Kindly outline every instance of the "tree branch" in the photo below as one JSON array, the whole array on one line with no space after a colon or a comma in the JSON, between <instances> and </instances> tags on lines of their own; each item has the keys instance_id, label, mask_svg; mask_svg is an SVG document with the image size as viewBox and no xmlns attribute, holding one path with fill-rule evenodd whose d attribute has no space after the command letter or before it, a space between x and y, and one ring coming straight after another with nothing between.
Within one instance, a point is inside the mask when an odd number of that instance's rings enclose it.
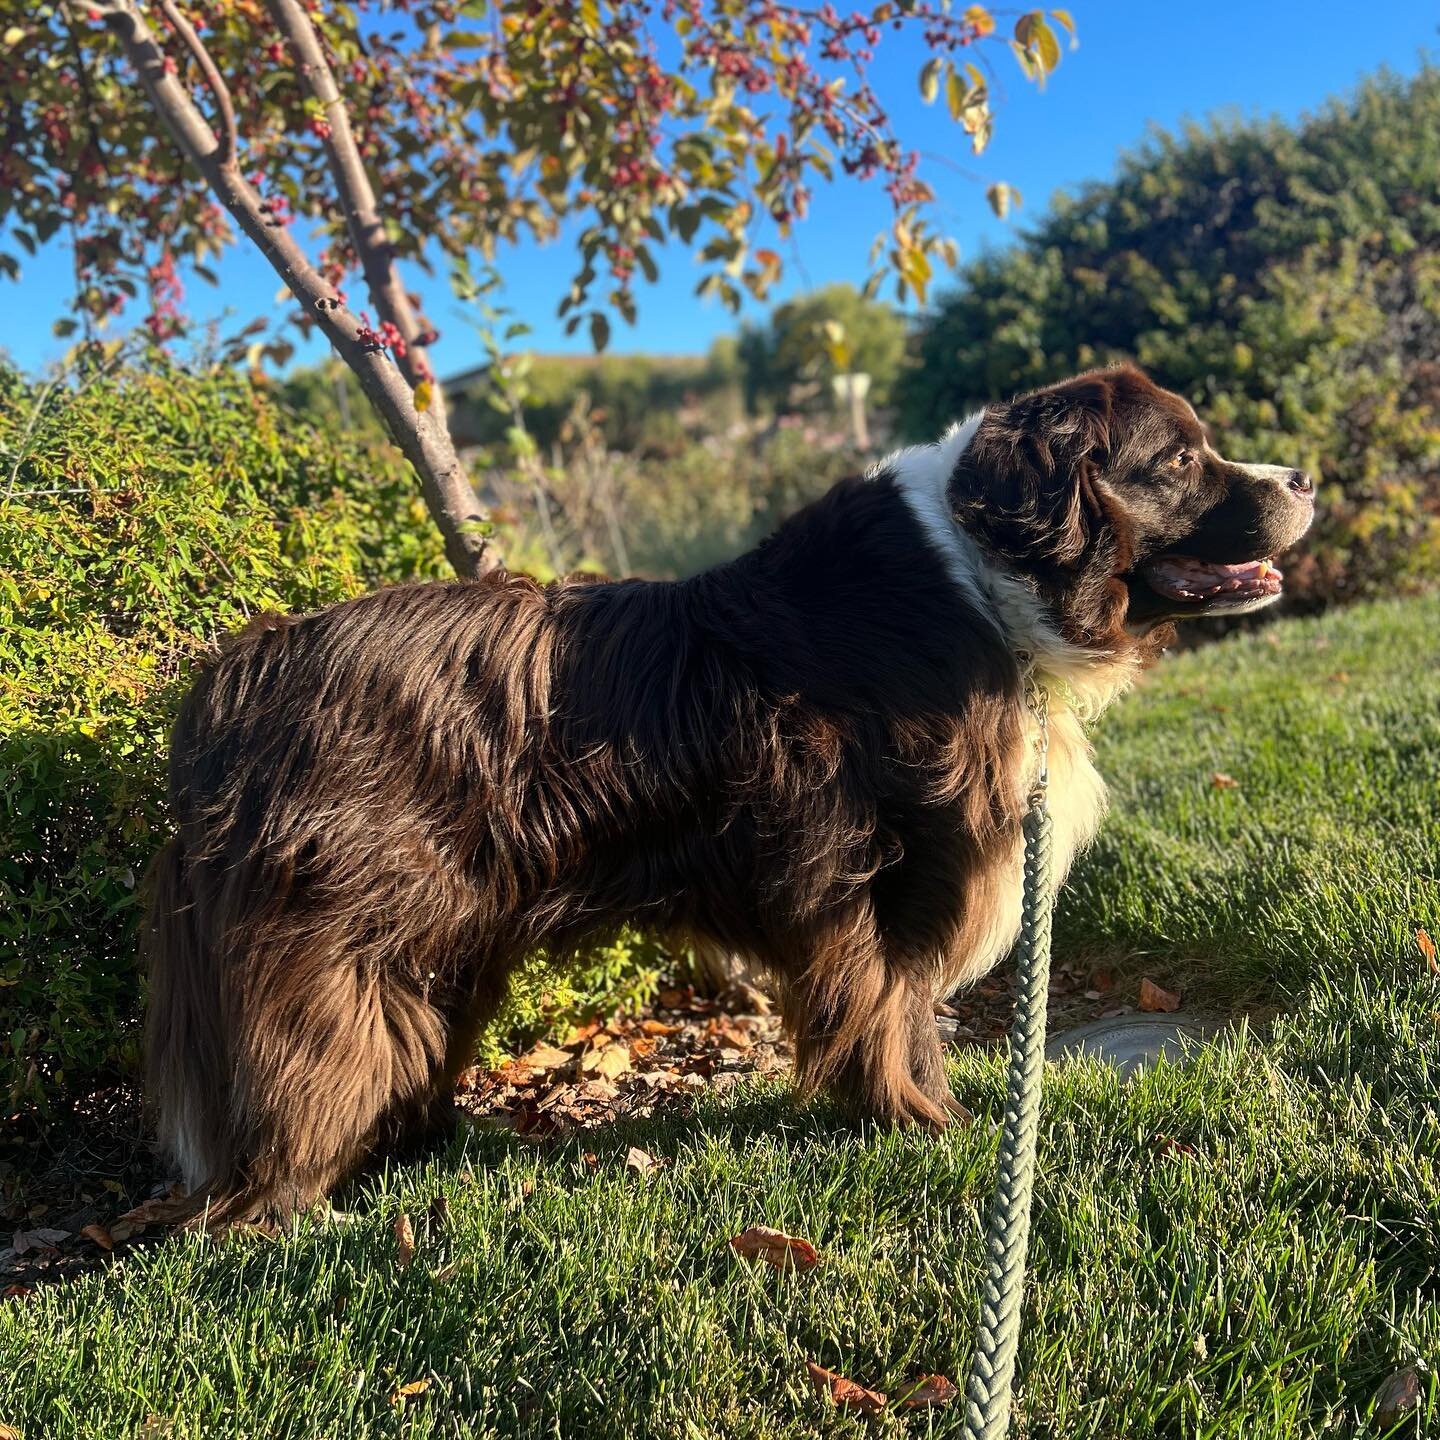
<instances>
[{"instance_id":1,"label":"tree branch","mask_svg":"<svg viewBox=\"0 0 1440 1440\"><path fill-rule=\"evenodd\" d=\"M259 249L355 374L394 439L419 474L427 504L442 532L447 556L459 575L478 576L501 566L499 551L487 540L488 518L471 485L444 424L431 410L417 411L411 386L388 359L372 332L343 303L236 166L223 164L224 149L181 81L166 69L166 58L134 0L113 0L98 9L124 50L156 110L185 157L198 168L213 192Z\"/></svg>"},{"instance_id":2,"label":"tree branch","mask_svg":"<svg viewBox=\"0 0 1440 1440\"><path fill-rule=\"evenodd\" d=\"M348 110L338 88L313 21L299 0L267 0L267 9L290 46L306 87L323 108L327 131L323 138L352 242L359 257L371 299L381 320L395 326L404 342L404 354L396 359L412 386L428 380L438 418L444 420L444 399L423 351L430 327L416 314L394 264L393 249L387 237L373 189L351 129Z\"/></svg>"},{"instance_id":3,"label":"tree branch","mask_svg":"<svg viewBox=\"0 0 1440 1440\"><path fill-rule=\"evenodd\" d=\"M214 99L221 118L223 134L217 163L227 168L234 166L237 149L237 131L233 103L228 89L215 63L194 29L173 0L159 0L160 9L197 64L204 80Z\"/></svg>"}]
</instances>

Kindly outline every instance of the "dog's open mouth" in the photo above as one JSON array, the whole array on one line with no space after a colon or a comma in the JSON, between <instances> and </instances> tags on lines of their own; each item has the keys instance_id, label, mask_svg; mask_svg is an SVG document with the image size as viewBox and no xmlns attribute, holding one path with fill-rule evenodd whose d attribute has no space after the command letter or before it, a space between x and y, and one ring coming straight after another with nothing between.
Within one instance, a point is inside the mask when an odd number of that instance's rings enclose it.
<instances>
[{"instance_id":1,"label":"dog's open mouth","mask_svg":"<svg viewBox=\"0 0 1440 1440\"><path fill-rule=\"evenodd\" d=\"M1244 603L1280 595L1283 583L1283 573L1268 558L1232 564L1209 562L1186 556L1171 554L1159 557L1144 567L1142 574L1151 588L1165 598L1187 604L1204 605Z\"/></svg>"}]
</instances>

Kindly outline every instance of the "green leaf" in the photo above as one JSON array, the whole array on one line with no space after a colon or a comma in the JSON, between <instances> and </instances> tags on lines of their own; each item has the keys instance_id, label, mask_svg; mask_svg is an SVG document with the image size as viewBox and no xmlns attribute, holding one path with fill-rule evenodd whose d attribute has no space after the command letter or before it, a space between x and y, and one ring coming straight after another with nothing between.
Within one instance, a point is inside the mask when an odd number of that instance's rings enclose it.
<instances>
[{"instance_id":1,"label":"green leaf","mask_svg":"<svg viewBox=\"0 0 1440 1440\"><path fill-rule=\"evenodd\" d=\"M601 312L592 312L590 319L590 334L593 347L597 353L604 351L608 344L610 336L610 326L608 318Z\"/></svg>"},{"instance_id":2,"label":"green leaf","mask_svg":"<svg viewBox=\"0 0 1440 1440\"><path fill-rule=\"evenodd\" d=\"M946 75L946 91L948 108L952 119L959 123L965 108L966 87L958 72L951 68Z\"/></svg>"},{"instance_id":3,"label":"green leaf","mask_svg":"<svg viewBox=\"0 0 1440 1440\"><path fill-rule=\"evenodd\" d=\"M926 104L933 103L937 97L943 65L941 58L936 57L929 60L921 70L919 78L920 93Z\"/></svg>"},{"instance_id":4,"label":"green leaf","mask_svg":"<svg viewBox=\"0 0 1440 1440\"><path fill-rule=\"evenodd\" d=\"M1044 19L1036 17L1035 26L1035 45L1041 62L1047 72L1053 72L1060 62L1061 52L1059 42L1054 32Z\"/></svg>"}]
</instances>

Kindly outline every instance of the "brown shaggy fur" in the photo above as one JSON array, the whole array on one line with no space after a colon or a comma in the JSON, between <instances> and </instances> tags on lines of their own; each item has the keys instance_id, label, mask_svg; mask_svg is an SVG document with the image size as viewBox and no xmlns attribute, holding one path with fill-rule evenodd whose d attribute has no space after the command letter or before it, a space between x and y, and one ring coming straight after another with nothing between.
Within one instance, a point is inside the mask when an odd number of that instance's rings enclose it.
<instances>
[{"instance_id":1,"label":"brown shaggy fur","mask_svg":"<svg viewBox=\"0 0 1440 1440\"><path fill-rule=\"evenodd\" d=\"M881 1120L943 1126L952 1107L932 1012L935 992L994 960L994 931L1013 885L1029 743L1014 638L955 583L887 471L839 485L753 552L685 582L537 583L517 577L393 588L304 617L264 616L227 642L186 699L173 736L170 782L178 830L150 875L148 1083L163 1143L179 1161L208 1224L280 1216L321 1197L377 1144L434 1119L521 959L542 942L557 952L625 922L705 936L764 965L777 980L804 1091L826 1086ZM1114 658L1145 643L1124 629L1124 575L1142 538L1095 479L1140 421L1117 418L1117 390L1149 383L1115 371L1036 417L997 407L950 484L955 515L991 498L971 526L995 559L1026 579L1066 638Z\"/></svg>"}]
</instances>

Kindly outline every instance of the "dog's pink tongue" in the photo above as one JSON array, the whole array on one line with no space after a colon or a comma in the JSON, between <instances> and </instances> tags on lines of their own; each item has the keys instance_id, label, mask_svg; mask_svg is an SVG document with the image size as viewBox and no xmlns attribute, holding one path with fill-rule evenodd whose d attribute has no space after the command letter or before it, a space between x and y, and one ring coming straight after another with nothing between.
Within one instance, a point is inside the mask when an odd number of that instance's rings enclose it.
<instances>
[{"instance_id":1,"label":"dog's pink tongue","mask_svg":"<svg viewBox=\"0 0 1440 1440\"><path fill-rule=\"evenodd\" d=\"M1222 593L1244 591L1263 593L1279 589L1283 574L1267 559L1229 564L1209 562L1185 556L1171 555L1158 558L1146 567L1146 577L1158 591L1175 599L1209 598Z\"/></svg>"}]
</instances>

